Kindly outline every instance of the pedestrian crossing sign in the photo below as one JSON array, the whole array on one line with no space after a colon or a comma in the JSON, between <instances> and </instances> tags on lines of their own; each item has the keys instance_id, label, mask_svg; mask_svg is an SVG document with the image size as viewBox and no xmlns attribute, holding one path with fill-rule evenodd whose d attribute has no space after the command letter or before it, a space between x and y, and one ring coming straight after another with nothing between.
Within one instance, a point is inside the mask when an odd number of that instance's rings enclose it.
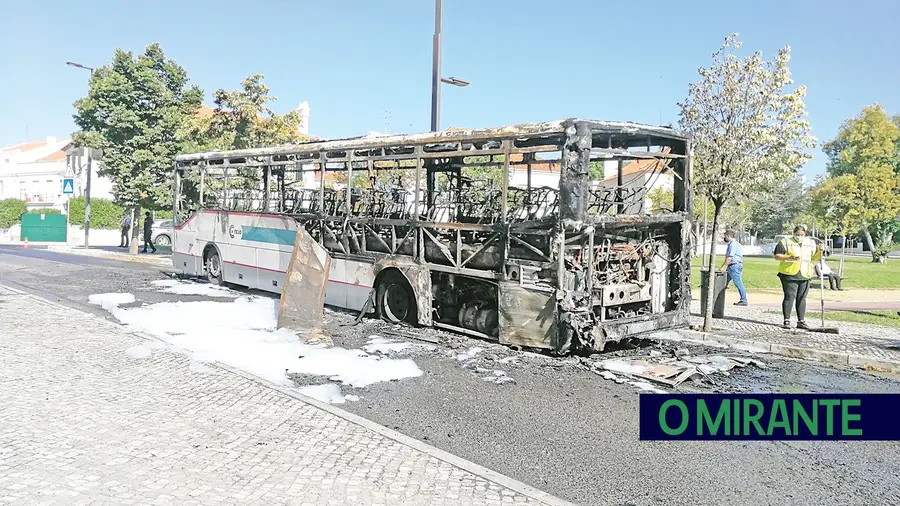
<instances>
[{"instance_id":1,"label":"pedestrian crossing sign","mask_svg":"<svg viewBox=\"0 0 900 506\"><path fill-rule=\"evenodd\" d=\"M74 193L74 179L70 178L65 178L67 179L63 179L63 189L62 193L68 195Z\"/></svg>"}]
</instances>

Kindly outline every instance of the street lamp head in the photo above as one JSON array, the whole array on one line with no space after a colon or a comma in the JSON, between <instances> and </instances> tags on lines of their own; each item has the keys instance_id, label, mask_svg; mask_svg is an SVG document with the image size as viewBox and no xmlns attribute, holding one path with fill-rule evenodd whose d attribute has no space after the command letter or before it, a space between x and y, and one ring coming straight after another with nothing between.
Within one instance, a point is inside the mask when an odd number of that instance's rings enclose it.
<instances>
[{"instance_id":1,"label":"street lamp head","mask_svg":"<svg viewBox=\"0 0 900 506\"><path fill-rule=\"evenodd\" d=\"M80 64L75 62L66 62L67 65L70 66L87 70L92 71L95 69Z\"/></svg>"},{"instance_id":2,"label":"street lamp head","mask_svg":"<svg viewBox=\"0 0 900 506\"><path fill-rule=\"evenodd\" d=\"M460 78L452 77L447 78L441 78L441 82L452 85L460 87L464 87L469 86L470 82Z\"/></svg>"}]
</instances>

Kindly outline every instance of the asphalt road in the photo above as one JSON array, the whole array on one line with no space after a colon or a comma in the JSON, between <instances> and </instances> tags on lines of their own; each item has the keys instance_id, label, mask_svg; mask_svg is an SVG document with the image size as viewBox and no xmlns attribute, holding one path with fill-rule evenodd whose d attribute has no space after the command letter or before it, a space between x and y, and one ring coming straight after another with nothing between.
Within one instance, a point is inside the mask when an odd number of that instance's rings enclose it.
<instances>
[{"instance_id":1,"label":"asphalt road","mask_svg":"<svg viewBox=\"0 0 900 506\"><path fill-rule=\"evenodd\" d=\"M900 461L900 443L747 442L741 443L685 442L641 442L638 438L638 390L604 380L576 360L532 356L445 333L422 330L416 334L441 340L435 348L412 356L425 373L422 377L391 383L379 383L357 392L361 400L344 404L343 408L561 497L583 505L856 504L900 504L900 482L896 462ZM200 300L204 297L163 294L149 288L149 282L166 276L153 266L0 246L0 282L108 318L107 312L86 302L93 293L131 292L141 301ZM900 382L863 373L765 357L770 367L764 370L749 368L720 379L721 390L756 392L900 392ZM353 315L328 310L325 318L336 345L359 346L370 336L395 330L373 319L352 327ZM474 346L485 347L474 367L464 368L454 355ZM515 382L500 385L482 380L494 369L503 369ZM643 353L648 350L623 350L619 354ZM514 363L500 363L506 357L518 358Z\"/></svg>"}]
</instances>

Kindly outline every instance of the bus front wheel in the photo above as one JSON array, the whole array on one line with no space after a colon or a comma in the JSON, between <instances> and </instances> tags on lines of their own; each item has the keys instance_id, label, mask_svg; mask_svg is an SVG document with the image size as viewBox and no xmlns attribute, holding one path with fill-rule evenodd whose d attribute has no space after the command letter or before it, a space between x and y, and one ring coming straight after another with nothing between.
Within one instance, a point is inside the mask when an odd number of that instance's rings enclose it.
<instances>
[{"instance_id":1,"label":"bus front wheel","mask_svg":"<svg viewBox=\"0 0 900 506\"><path fill-rule=\"evenodd\" d=\"M223 272L221 259L217 251L213 250L209 254L207 258L206 267L208 281L212 284L217 285L223 285Z\"/></svg>"},{"instance_id":2,"label":"bus front wheel","mask_svg":"<svg viewBox=\"0 0 900 506\"><path fill-rule=\"evenodd\" d=\"M403 275L395 271L389 271L380 279L376 289L377 312L380 317L390 322L395 323L405 322L411 324L417 324L416 307L416 299L411 287Z\"/></svg>"}]
</instances>

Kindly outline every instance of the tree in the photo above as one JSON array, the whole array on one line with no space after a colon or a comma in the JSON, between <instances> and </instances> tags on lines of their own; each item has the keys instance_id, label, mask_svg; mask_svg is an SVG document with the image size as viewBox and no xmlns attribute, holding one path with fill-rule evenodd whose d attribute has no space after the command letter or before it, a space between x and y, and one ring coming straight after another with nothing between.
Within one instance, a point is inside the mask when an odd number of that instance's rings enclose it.
<instances>
[{"instance_id":1,"label":"tree","mask_svg":"<svg viewBox=\"0 0 900 506\"><path fill-rule=\"evenodd\" d=\"M130 53L117 48L110 63L92 72L88 94L75 102L75 123L81 130L74 135L74 143L79 146L98 148L103 151L103 161L97 173L112 179L115 201L123 207L132 206L138 216L140 208L161 209L171 203L173 159L180 150L183 140L179 134L186 119L195 113L200 104L202 92L197 86L189 86L186 71L174 61L166 58L159 44L151 44L136 58ZM137 241L133 240L131 254L137 254Z\"/></svg>"},{"instance_id":2,"label":"tree","mask_svg":"<svg viewBox=\"0 0 900 506\"><path fill-rule=\"evenodd\" d=\"M263 74L253 74L242 81L241 88L230 92L220 89L213 94L215 107L211 114L205 114L199 111L184 124L183 135L186 140L184 149L189 152L208 151L216 149L224 150L256 148L301 142L309 138L299 132L299 127L302 119L296 109L280 116L268 107L278 99L274 96L269 95L270 88L263 82Z\"/></svg>"},{"instance_id":3,"label":"tree","mask_svg":"<svg viewBox=\"0 0 900 506\"><path fill-rule=\"evenodd\" d=\"M893 236L900 228L900 130L898 118L890 119L880 104L864 108L857 117L844 122L837 137L823 147L828 159L827 171L829 176L817 189L818 198L828 201L841 218L842 226L848 230L861 230L872 253L873 262L885 262L892 245Z\"/></svg>"},{"instance_id":4,"label":"tree","mask_svg":"<svg viewBox=\"0 0 900 506\"><path fill-rule=\"evenodd\" d=\"M773 237L784 232L786 225L796 223L807 207L808 197L800 178L792 178L778 184L770 191L750 196L745 204L748 214L746 225L747 229L756 236Z\"/></svg>"},{"instance_id":5,"label":"tree","mask_svg":"<svg viewBox=\"0 0 900 506\"><path fill-rule=\"evenodd\" d=\"M650 201L649 211L653 214L673 213L674 201L674 191L663 187L658 187L651 190L647 193L647 197ZM704 218L704 206L701 198L693 204L693 220L695 223L702 222ZM706 212L709 213L714 209L708 202Z\"/></svg>"},{"instance_id":6,"label":"tree","mask_svg":"<svg viewBox=\"0 0 900 506\"><path fill-rule=\"evenodd\" d=\"M714 65L699 69L700 79L690 85L687 99L680 105L680 127L693 136L693 167L699 195L707 195L713 204L713 237L717 237L720 214L726 203L771 188L796 174L798 168L810 158L804 150L815 146L815 140L810 134L803 101L806 91L803 86L790 90L793 84L789 71L790 47L782 48L772 61L764 61L760 51L740 59L734 52L741 46L736 34L726 38L721 48L713 54ZM707 309L704 321L704 330L709 332L712 322L712 289L714 277L709 275ZM712 248L708 268L711 272L715 262L715 248Z\"/></svg>"},{"instance_id":7,"label":"tree","mask_svg":"<svg viewBox=\"0 0 900 506\"><path fill-rule=\"evenodd\" d=\"M278 99L269 94L270 88L263 82L264 75L256 73L244 79L239 89L231 91L220 89L213 93L215 108L211 111L200 107L182 126L181 135L185 140L182 148L184 152L201 152L215 150L233 150L274 146L301 142L308 139L299 129L302 119L298 111L294 110L282 115L275 113L269 106ZM228 189L233 190L257 190L261 184L254 170L248 169L244 177L233 177L228 179ZM199 199L199 173L193 172L188 174L183 182L182 195L189 201ZM209 180L206 187L214 192L223 190L224 182Z\"/></svg>"}]
</instances>

